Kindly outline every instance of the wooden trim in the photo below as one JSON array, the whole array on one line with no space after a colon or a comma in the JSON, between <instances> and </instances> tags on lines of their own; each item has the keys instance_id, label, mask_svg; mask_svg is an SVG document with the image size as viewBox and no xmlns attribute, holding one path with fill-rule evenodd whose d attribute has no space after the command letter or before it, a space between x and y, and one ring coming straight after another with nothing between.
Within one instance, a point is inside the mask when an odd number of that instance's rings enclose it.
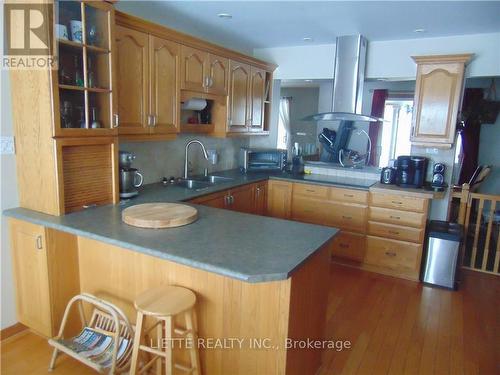
<instances>
[{"instance_id":1,"label":"wooden trim","mask_svg":"<svg viewBox=\"0 0 500 375\"><path fill-rule=\"evenodd\" d=\"M455 63L460 62L466 64L473 58L474 54L472 53L468 53L464 54L460 54L440 55L435 55L413 56L410 57L418 64L421 63Z\"/></svg>"},{"instance_id":2,"label":"wooden trim","mask_svg":"<svg viewBox=\"0 0 500 375\"><path fill-rule=\"evenodd\" d=\"M28 329L28 327L27 327L21 323L18 322L14 324L1 330L0 331L0 341L3 341L15 335Z\"/></svg>"},{"instance_id":3,"label":"wooden trim","mask_svg":"<svg viewBox=\"0 0 500 375\"><path fill-rule=\"evenodd\" d=\"M177 133L173 133L169 134L147 134L143 135L137 134L138 135L130 134L120 134L119 137L119 141L126 142L139 142L154 141L158 141L175 140L177 136Z\"/></svg>"},{"instance_id":4,"label":"wooden trim","mask_svg":"<svg viewBox=\"0 0 500 375\"><path fill-rule=\"evenodd\" d=\"M123 26L135 29L139 31L146 32L159 37L183 44L190 47L200 49L210 53L247 63L268 71L274 71L278 66L223 47L194 37L177 31L159 24L153 23L120 11L115 11L115 19L117 24Z\"/></svg>"}]
</instances>

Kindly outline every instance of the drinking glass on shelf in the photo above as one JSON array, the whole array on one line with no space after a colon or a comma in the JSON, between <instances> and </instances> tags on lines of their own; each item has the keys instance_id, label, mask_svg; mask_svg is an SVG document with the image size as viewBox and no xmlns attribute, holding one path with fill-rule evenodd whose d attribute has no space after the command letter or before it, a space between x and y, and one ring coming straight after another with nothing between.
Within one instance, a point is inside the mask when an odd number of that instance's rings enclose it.
<instances>
[{"instance_id":1,"label":"drinking glass on shelf","mask_svg":"<svg viewBox=\"0 0 500 375\"><path fill-rule=\"evenodd\" d=\"M64 128L72 128L73 109L72 104L71 102L66 100L62 103L60 111L61 115L61 127Z\"/></svg>"},{"instance_id":2,"label":"drinking glass on shelf","mask_svg":"<svg viewBox=\"0 0 500 375\"><path fill-rule=\"evenodd\" d=\"M97 118L97 109L96 107L92 107L91 109L92 115L92 121L90 127L90 128L94 129L101 128L101 125Z\"/></svg>"},{"instance_id":3,"label":"drinking glass on shelf","mask_svg":"<svg viewBox=\"0 0 500 375\"><path fill-rule=\"evenodd\" d=\"M88 29L88 33L87 40L88 44L96 46L99 44L100 40L100 36L98 31L96 25L90 25Z\"/></svg>"}]
</instances>

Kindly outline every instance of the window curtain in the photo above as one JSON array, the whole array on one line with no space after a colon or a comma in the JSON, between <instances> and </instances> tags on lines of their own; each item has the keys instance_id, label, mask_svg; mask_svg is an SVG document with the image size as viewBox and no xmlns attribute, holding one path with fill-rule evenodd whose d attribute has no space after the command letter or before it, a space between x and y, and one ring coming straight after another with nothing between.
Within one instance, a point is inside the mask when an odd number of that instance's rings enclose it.
<instances>
[{"instance_id":1,"label":"window curtain","mask_svg":"<svg viewBox=\"0 0 500 375\"><path fill-rule=\"evenodd\" d=\"M291 147L290 124L290 105L291 97L282 97L280 100L279 121L278 140L278 148L286 148L290 153Z\"/></svg>"},{"instance_id":2,"label":"window curtain","mask_svg":"<svg viewBox=\"0 0 500 375\"><path fill-rule=\"evenodd\" d=\"M369 165L378 166L380 157L379 146L379 139L381 139L382 133L383 123L379 121L380 122L370 122L369 129L369 136L371 140L371 145ZM385 102L388 96L388 90L384 89L376 89L373 93L371 115L376 117L383 118L384 114L385 106Z\"/></svg>"}]
</instances>

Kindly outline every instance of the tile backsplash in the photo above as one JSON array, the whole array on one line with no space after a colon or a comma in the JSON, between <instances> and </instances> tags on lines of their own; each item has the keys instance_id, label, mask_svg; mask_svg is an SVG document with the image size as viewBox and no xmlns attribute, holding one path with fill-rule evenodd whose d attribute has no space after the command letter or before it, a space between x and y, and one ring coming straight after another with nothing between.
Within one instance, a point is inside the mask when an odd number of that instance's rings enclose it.
<instances>
[{"instance_id":1,"label":"tile backsplash","mask_svg":"<svg viewBox=\"0 0 500 375\"><path fill-rule=\"evenodd\" d=\"M248 138L215 138L211 137L185 134L179 134L176 139L171 141L149 142L120 142L120 150L133 152L137 156L132 166L138 169L143 175L145 184L157 182L163 178L172 176L179 177L183 175L185 144L193 139L201 140L207 150L216 150L219 157L218 163L214 165L209 164L203 157L201 149L197 144L190 145L189 156L192 174L202 174L206 166L210 172L238 168L238 155L241 147L248 147L249 142Z\"/></svg>"}]
</instances>

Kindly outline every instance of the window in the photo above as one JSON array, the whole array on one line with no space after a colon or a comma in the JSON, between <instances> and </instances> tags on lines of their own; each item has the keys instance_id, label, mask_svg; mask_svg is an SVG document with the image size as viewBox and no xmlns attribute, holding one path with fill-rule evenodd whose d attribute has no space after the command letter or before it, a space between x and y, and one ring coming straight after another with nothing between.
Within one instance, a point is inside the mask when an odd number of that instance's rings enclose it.
<instances>
[{"instance_id":1,"label":"window","mask_svg":"<svg viewBox=\"0 0 500 375\"><path fill-rule=\"evenodd\" d=\"M290 129L290 97L282 97L280 100L280 104L278 124L278 128L277 147L279 149L288 149L288 141Z\"/></svg>"},{"instance_id":2,"label":"window","mask_svg":"<svg viewBox=\"0 0 500 375\"><path fill-rule=\"evenodd\" d=\"M387 166L390 159L394 159L398 156L403 155L409 155L411 150L410 136L413 105L413 101L405 99L388 99L385 103L384 119L387 120L383 123L381 143L381 151L379 165L381 167Z\"/></svg>"}]
</instances>

